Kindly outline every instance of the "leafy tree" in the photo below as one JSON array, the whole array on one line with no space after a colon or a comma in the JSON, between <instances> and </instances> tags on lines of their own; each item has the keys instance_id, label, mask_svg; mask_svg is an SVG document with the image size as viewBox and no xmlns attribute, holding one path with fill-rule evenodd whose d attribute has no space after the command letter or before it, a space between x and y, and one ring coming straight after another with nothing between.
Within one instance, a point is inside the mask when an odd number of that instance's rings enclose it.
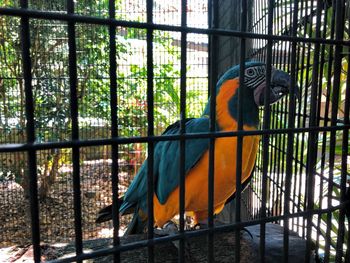
<instances>
[{"instance_id":1,"label":"leafy tree","mask_svg":"<svg viewBox=\"0 0 350 263\"><path fill-rule=\"evenodd\" d=\"M30 19L32 73L35 116L36 140L40 142L69 140L71 135L70 109L69 104L68 43L67 24L60 21ZM78 91L80 130L81 137L86 137L85 132L90 130L95 137L102 136L99 130L104 129L109 137L110 124L109 87L109 40L108 27L99 25L76 24ZM147 75L145 50L138 61L130 61L130 56L137 56L137 45L145 46L146 31L141 29L125 28L117 28L117 55L118 67L117 71L118 99L118 127L120 136L145 136L147 128ZM24 109L25 105L19 29L20 18L1 16L0 21L0 66L0 96L0 124L4 132L0 132L0 141L11 142L25 142L25 120ZM155 52L157 57L161 52L166 61L156 62L154 69L155 105L154 109L157 126L155 128L158 133L177 118L180 112L179 81L179 48L173 46L171 33L154 31ZM60 165L69 161L64 157L71 150L53 149L38 154L38 172L41 184L39 191L41 198L45 198L49 193L51 186L56 180ZM16 179L28 193L25 180L26 154L22 153L15 157L1 153L2 166L6 167L0 174L0 180ZM108 17L108 0L86 0L76 2L75 10L79 14ZM31 8L43 10L66 11L66 1L60 0L51 1L33 0L29 4ZM0 0L0 6L16 6L18 1ZM188 100L198 98L198 92L188 91ZM116 10L122 9L122 1L117 1ZM187 111L189 116L196 111L188 106ZM141 148L137 145L125 146L127 150L131 147ZM122 14L117 12L117 17L122 18ZM14 128L11 119L17 124ZM91 122L97 122L97 126Z\"/></svg>"}]
</instances>

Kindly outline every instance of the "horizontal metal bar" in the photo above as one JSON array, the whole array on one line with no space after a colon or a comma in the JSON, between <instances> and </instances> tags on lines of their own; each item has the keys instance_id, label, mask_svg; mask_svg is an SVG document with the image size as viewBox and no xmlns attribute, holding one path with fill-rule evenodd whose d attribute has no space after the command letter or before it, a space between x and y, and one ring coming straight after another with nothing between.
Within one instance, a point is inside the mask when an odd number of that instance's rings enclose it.
<instances>
[{"instance_id":1,"label":"horizontal metal bar","mask_svg":"<svg viewBox=\"0 0 350 263\"><path fill-rule=\"evenodd\" d=\"M267 134L285 134L289 132L300 133L314 131L340 131L350 129L350 124L340 126L316 127L301 128L289 129L291 128L268 130L258 130L246 131L246 130L230 132L219 132L197 133L178 135L168 135L144 137L130 137L128 138L124 137L100 139L88 140L76 140L60 142L32 143L6 144L0 145L0 152L14 152L25 151L29 149L42 150L56 148L71 148L74 146L84 147L110 145L113 143L123 144L136 143L145 143L151 141L170 141L184 139L195 139L216 138L231 137L240 135L241 136L251 136Z\"/></svg>"},{"instance_id":2,"label":"horizontal metal bar","mask_svg":"<svg viewBox=\"0 0 350 263\"><path fill-rule=\"evenodd\" d=\"M58 263L71 262L80 260L84 260L93 258L105 256L112 254L118 251L122 252L145 247L158 244L174 241L185 238L191 238L206 235L210 232L214 232L217 233L235 231L233 230L259 224L263 222L267 223L281 220L289 218L299 217L303 217L309 215L323 214L328 212L332 212L337 210L342 209L348 205L350 205L350 201L347 201L337 206L333 206L327 209L317 209L311 210L290 214L287 216L282 215L280 216L267 217L262 219L230 224L225 225L215 226L211 229L203 229L192 231L188 231L170 236L160 237L148 240L144 240L130 243L116 247L109 248L96 250L90 253L84 253L79 256L73 256L58 260L50 261L52 263Z\"/></svg>"},{"instance_id":3,"label":"horizontal metal bar","mask_svg":"<svg viewBox=\"0 0 350 263\"><path fill-rule=\"evenodd\" d=\"M21 16L39 19L45 19L67 21L73 21L77 23L83 23L105 25L112 25L116 26L137 28L144 29L150 29L168 31L174 31L198 34L217 35L244 38L249 38L270 40L289 41L312 43L319 43L331 45L339 45L350 46L350 41L345 40L341 40L317 38L298 37L261 34L237 31L238 30L216 29L207 29L191 27L174 26L151 23L118 20L107 18L103 18L71 14L66 14L58 12L52 12L33 10L23 10L15 8L0 8L0 15L13 16Z\"/></svg>"}]
</instances>

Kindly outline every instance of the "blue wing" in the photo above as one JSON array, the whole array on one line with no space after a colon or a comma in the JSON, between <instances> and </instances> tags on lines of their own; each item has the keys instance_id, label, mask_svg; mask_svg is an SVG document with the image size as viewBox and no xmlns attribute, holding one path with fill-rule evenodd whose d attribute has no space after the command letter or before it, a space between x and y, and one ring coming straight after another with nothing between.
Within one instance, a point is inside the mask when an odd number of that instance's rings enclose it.
<instances>
[{"instance_id":1,"label":"blue wing","mask_svg":"<svg viewBox=\"0 0 350 263\"><path fill-rule=\"evenodd\" d=\"M179 185L179 179L180 167L179 163L180 155L180 145L179 141L160 141L155 145L154 154L154 171L155 191L160 203L164 204L172 191ZM132 182L124 196L124 201L120 209L121 214L122 212L136 204L145 212L147 208L147 171L148 161L145 160L138 173ZM185 174L194 166L208 149L209 145L209 139L187 139L185 146ZM186 133L203 133L209 131L209 119L205 117L200 118L186 120ZM167 128L163 135L175 135L180 133L180 123L176 122Z\"/></svg>"}]
</instances>

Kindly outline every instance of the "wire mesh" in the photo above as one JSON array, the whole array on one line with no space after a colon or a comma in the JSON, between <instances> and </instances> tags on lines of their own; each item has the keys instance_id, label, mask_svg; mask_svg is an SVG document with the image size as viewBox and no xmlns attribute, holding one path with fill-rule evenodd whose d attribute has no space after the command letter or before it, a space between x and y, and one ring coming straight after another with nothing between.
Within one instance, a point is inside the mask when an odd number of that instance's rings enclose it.
<instances>
[{"instance_id":1,"label":"wire mesh","mask_svg":"<svg viewBox=\"0 0 350 263\"><path fill-rule=\"evenodd\" d=\"M319 132L317 127L334 127L343 121L342 107L344 107L345 97L333 97L332 92L346 92L345 81L347 72L347 61L344 56L338 59L338 70L335 66L334 53L337 46L320 43L274 41L273 65L288 71L296 72L297 83L300 88L300 95L298 103L295 107L295 120L293 124L296 128L311 127L316 127L314 132L304 132L293 135L293 152L288 153L288 137L284 134L279 134L272 137L269 146L270 160L268 181L270 192L267 197L267 204L266 211L268 215L283 215L296 213L308 209L328 208L340 203L340 187L346 187L344 179L343 186L339 185L341 174L341 157L344 153L334 151L337 145L342 145L341 141L336 142L336 138L340 138L347 133L342 131ZM341 28L346 23L341 17L340 10L336 11L336 6L345 6L345 2L325 1L294 1L294 3L277 1L274 7L274 22L273 34L280 35L294 35L306 38L335 39L335 27ZM346 249L336 251L337 235L337 230L341 225L348 229L347 222L344 218L339 219L339 211L333 212L304 217L296 217L280 223L297 232L302 236L315 243L318 255L326 261L340 260ZM272 118L271 129L291 127L291 108L288 109L288 101L284 100L279 104L272 106ZM252 32L267 32L267 1L256 1L260 8L256 9ZM254 44L253 56L259 59L266 59L266 41L257 39ZM262 180L262 152L258 158L255 176L252 185L261 184ZM260 214L259 208L262 196L261 192L255 190L253 195L257 195L252 210L259 218ZM334 80L337 76L344 80L334 85ZM289 183L285 180L291 175ZM293 64L294 59L295 69L291 68ZM332 106L333 104L333 116L331 114ZM343 65L341 70L339 62Z\"/></svg>"},{"instance_id":2,"label":"wire mesh","mask_svg":"<svg viewBox=\"0 0 350 263\"><path fill-rule=\"evenodd\" d=\"M72 135L72 122L69 116L71 112L69 105L70 86L69 63L68 26L66 22L57 20L29 19L32 67L32 84L35 107L35 137L37 143L48 143L69 141ZM75 51L76 61L76 98L78 107L78 135L80 140L110 139L111 119L109 87L110 79L108 57L110 45L106 40L108 28L102 25L76 23L74 36L76 45ZM41 241L50 244L61 242L72 242L76 236L74 228L74 198L72 152L71 148L53 148L36 152L40 212L39 217L40 221ZM118 131L119 136L128 137L147 136L147 69L146 30L128 27L116 27L116 57L118 62L116 66ZM21 70L20 19L9 16L1 16L1 22L3 39L1 57L1 87L4 87L1 106L1 143L26 143L24 101L24 82ZM80 167L81 209L82 239L86 240L98 237L111 237L113 232L111 222L98 225L94 222L98 210L111 202L111 148L108 144L88 147L81 147L79 151L80 158L76 162ZM178 119L180 112L180 47L181 35L177 32L156 30L154 34L155 42L154 46L155 132L158 135L171 123ZM2 201L4 208L1 241L2 247L12 245L24 245L31 242L31 234L28 226L29 204L25 202L29 194L22 190L27 188L25 180L27 157L24 152L5 153L1 152ZM207 63L208 42L206 35L189 34L187 45L188 58L186 62L188 72L187 85L190 87L187 92L187 111L192 116L199 116L207 99ZM123 194L138 170L146 156L147 144L136 142L117 145L118 159L119 193ZM116 19L141 22L145 22L146 1L117 1L115 15ZM108 5L103 1L81 1L74 6L74 14L104 18L108 18ZM172 4L159 2L153 12L156 23L177 24L174 19L180 11L175 16L173 6L178 4L174 0ZM33 10L65 13L67 9L67 1L28 1L28 7ZM198 15L206 17L206 6L202 6L200 12L194 10L201 4L195 0L191 5L189 25L199 27L206 27L206 20L198 19ZM122 217L119 235L122 235L129 217ZM4 7L20 7L16 1L4 1Z\"/></svg>"},{"instance_id":3,"label":"wire mesh","mask_svg":"<svg viewBox=\"0 0 350 263\"><path fill-rule=\"evenodd\" d=\"M305 253L306 262L314 246L318 256L326 262L343 261L348 257L349 227L344 207L348 201L347 191L349 170L349 50L349 1L223 1L221 6L215 1L150 1L138 0L116 1L0 1L0 87L0 156L1 160L0 193L2 207L0 239L2 246L33 244L35 261L40 261L41 248L40 243L75 242L76 255L66 260L81 260L114 253L115 261L119 261L119 251L148 246L148 262L154 262L153 248L157 243L180 239L180 262L184 262L185 239L197 233L185 233L182 219L179 235L161 239L153 239L153 221L149 221L147 241L119 246L119 240L130 218L121 217L110 223L95 225L94 216L100 208L114 201L113 214L118 212L117 198L124 193L147 155L151 164L156 140L179 140L183 153L187 138L211 138L209 174L209 229L198 233L208 234L208 262L214 262L214 232L226 230L234 231L250 224L261 224L260 259L263 263L266 246L264 225L268 222L280 223L284 228L284 262L288 261L290 229L308 241ZM293 82L301 88L294 103L295 90L277 104L270 106L266 104L260 113L262 122L259 131L242 131L217 134L215 130L215 113L211 114L211 133L192 136L184 133L184 118L201 116L209 93L214 94L216 80L230 65L242 63L248 58L263 61L291 74ZM215 138L219 136L235 136L239 139L254 135L262 135L251 183L241 196L241 183L237 183L235 223L219 228L213 224L213 186ZM83 240L113 236L115 248L83 254ZM159 137L164 128L181 118L182 134L169 138ZM148 180L150 205L153 197L153 178L150 168ZM243 4L242 15L229 13L235 4ZM240 250L239 231L236 231L236 251ZM215 108L215 100L210 99L211 109ZM240 261L240 254L236 252L236 261ZM238 148L238 156L242 156L242 149ZM237 168L243 161L238 157ZM234 55L227 55L232 50L236 50Z\"/></svg>"}]
</instances>

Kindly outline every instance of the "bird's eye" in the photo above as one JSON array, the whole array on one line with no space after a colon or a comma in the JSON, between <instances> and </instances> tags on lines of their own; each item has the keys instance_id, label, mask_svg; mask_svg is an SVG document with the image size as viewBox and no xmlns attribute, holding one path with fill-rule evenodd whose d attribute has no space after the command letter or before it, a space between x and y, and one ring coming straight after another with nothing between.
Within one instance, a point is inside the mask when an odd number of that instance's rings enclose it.
<instances>
[{"instance_id":1,"label":"bird's eye","mask_svg":"<svg viewBox=\"0 0 350 263\"><path fill-rule=\"evenodd\" d=\"M255 75L255 74L254 70L250 68L251 69L247 69L246 71L246 75L249 77L251 77Z\"/></svg>"}]
</instances>

